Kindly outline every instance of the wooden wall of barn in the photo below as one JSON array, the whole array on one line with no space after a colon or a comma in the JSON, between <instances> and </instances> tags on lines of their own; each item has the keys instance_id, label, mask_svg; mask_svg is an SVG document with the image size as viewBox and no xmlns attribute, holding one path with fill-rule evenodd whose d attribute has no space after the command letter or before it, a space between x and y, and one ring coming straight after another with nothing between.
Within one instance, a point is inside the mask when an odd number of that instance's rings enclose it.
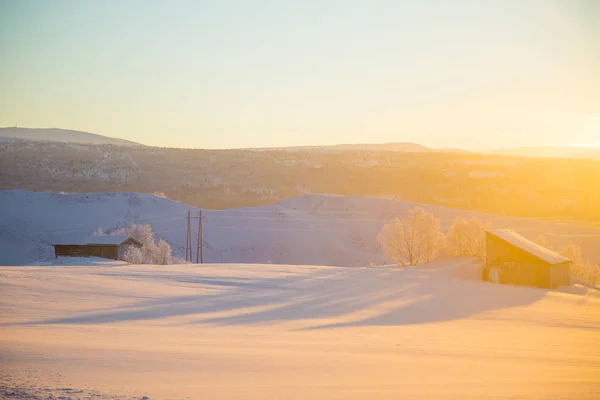
<instances>
[{"instance_id":1,"label":"wooden wall of barn","mask_svg":"<svg viewBox=\"0 0 600 400\"><path fill-rule=\"evenodd\" d=\"M119 252L118 250L118 246L114 245L55 245L55 256L57 257L61 256L76 257L96 257L112 259L118 259Z\"/></svg>"},{"instance_id":2,"label":"wooden wall of barn","mask_svg":"<svg viewBox=\"0 0 600 400\"><path fill-rule=\"evenodd\" d=\"M562 285L568 285L570 282L570 263L552 264L542 260L528 252L501 239L491 234L486 234L486 269L493 267L500 268L501 273L500 278L500 283L504 283L547 288L555 288Z\"/></svg>"}]
</instances>

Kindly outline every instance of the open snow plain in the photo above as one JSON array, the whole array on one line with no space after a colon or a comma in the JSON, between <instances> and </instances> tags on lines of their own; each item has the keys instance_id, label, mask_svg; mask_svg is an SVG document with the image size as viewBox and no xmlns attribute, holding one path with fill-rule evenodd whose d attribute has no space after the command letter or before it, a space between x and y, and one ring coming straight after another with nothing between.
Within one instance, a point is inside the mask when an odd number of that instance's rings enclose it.
<instances>
[{"instance_id":1,"label":"open snow plain","mask_svg":"<svg viewBox=\"0 0 600 400\"><path fill-rule=\"evenodd\" d=\"M469 260L444 261L413 269L227 264L152 266L80 259L78 265L0 267L0 397L26 399L100 399L263 399L598 399L600 392L600 298L590 289L574 286L558 291L490 284L476 280L478 266Z\"/></svg>"}]
</instances>

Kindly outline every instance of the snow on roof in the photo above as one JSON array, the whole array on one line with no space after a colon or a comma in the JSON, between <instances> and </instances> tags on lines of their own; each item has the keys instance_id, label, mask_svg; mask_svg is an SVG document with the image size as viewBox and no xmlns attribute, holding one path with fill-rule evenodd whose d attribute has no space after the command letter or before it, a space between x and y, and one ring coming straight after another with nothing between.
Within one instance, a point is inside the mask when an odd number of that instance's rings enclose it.
<instances>
[{"instance_id":1,"label":"snow on roof","mask_svg":"<svg viewBox=\"0 0 600 400\"><path fill-rule=\"evenodd\" d=\"M127 235L102 235L98 236L91 236L86 240L79 242L59 243L55 243L62 245L119 245L130 239L139 244L139 242Z\"/></svg>"},{"instance_id":2,"label":"snow on roof","mask_svg":"<svg viewBox=\"0 0 600 400\"><path fill-rule=\"evenodd\" d=\"M556 264L566 262L571 262L568 258L561 255L538 244L529 240L522 236L508 229L491 229L486 231L492 235L517 247L529 253L542 260L551 264Z\"/></svg>"},{"instance_id":3,"label":"snow on roof","mask_svg":"<svg viewBox=\"0 0 600 400\"><path fill-rule=\"evenodd\" d=\"M106 244L119 245L131 238L127 235L101 235L99 236L92 236L88 238L86 244Z\"/></svg>"}]
</instances>

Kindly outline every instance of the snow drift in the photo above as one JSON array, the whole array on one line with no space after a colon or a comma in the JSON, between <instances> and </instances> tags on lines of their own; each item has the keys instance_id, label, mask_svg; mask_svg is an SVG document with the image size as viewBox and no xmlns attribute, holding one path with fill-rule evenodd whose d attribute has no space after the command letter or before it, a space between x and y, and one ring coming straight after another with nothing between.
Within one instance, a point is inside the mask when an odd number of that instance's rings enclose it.
<instances>
[{"instance_id":1,"label":"snow drift","mask_svg":"<svg viewBox=\"0 0 600 400\"><path fill-rule=\"evenodd\" d=\"M396 399L400 398L466 400L495 399L598 399L600 364L600 298L561 293L541 289L491 284L470 278L478 267L469 260L444 261L409 269L382 268L343 268L314 266L217 264L195 265L124 265L112 262L93 265L95 260L80 260L89 266L0 267L0 352L2 380L0 386L36 388L70 388L99 391L102 398L201 399ZM73 400L89 396L73 394Z\"/></svg>"}]
</instances>

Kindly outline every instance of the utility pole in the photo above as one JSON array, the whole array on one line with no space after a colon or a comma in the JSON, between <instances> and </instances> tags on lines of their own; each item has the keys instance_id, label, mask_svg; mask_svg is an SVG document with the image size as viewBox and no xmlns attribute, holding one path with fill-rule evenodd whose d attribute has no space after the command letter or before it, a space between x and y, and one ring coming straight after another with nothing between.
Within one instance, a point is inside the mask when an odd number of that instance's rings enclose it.
<instances>
[{"instance_id":1,"label":"utility pole","mask_svg":"<svg viewBox=\"0 0 600 400\"><path fill-rule=\"evenodd\" d=\"M202 264L203 262L203 251L202 253L203 242L202 233L203 235L202 224L202 210L199 211L198 224L198 235L197 244L196 263Z\"/></svg>"},{"instance_id":2,"label":"utility pole","mask_svg":"<svg viewBox=\"0 0 600 400\"><path fill-rule=\"evenodd\" d=\"M189 211L186 220L186 241L185 254L185 258L187 262L188 260L188 255L189 237L189 232L187 229L187 225L189 225Z\"/></svg>"},{"instance_id":3,"label":"utility pole","mask_svg":"<svg viewBox=\"0 0 600 400\"><path fill-rule=\"evenodd\" d=\"M192 252L191 245L191 221L190 210L188 210L187 221L187 227L186 248L186 261L192 262L193 260L191 253Z\"/></svg>"}]
</instances>

